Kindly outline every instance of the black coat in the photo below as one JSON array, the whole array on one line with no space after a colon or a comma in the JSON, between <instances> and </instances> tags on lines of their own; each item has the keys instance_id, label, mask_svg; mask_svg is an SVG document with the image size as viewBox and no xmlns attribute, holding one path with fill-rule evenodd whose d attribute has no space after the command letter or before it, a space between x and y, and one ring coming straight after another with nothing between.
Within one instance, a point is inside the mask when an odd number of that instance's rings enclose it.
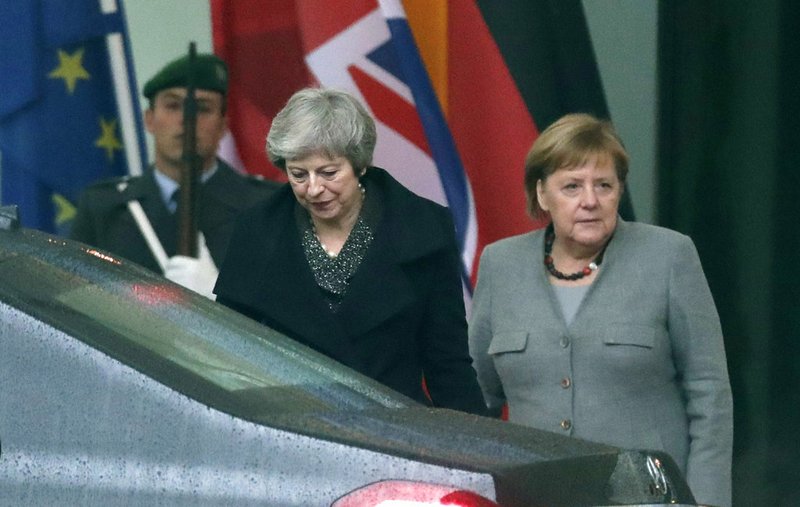
<instances>
[{"instance_id":1,"label":"black coat","mask_svg":"<svg viewBox=\"0 0 800 507\"><path fill-rule=\"evenodd\" d=\"M485 407L468 351L466 322L460 274L460 263L451 216L446 208L411 193L381 169L371 167L361 179L367 189L367 199L374 195L382 196L383 213L373 232L374 238L336 313L331 312L315 280L304 253L294 215L296 200L288 184L270 199L249 210L239 219L215 289L217 300L289 336L418 401L429 404L422 387L423 374L434 405L483 414Z\"/></svg>"},{"instance_id":2,"label":"black coat","mask_svg":"<svg viewBox=\"0 0 800 507\"><path fill-rule=\"evenodd\" d=\"M161 274L158 264L127 207L127 201L138 199L169 257L177 253L177 220L164 203L151 169L141 176L117 178L102 181L87 188L81 197L69 237L128 259ZM212 177L200 187L198 228L202 231L214 262L218 266L222 263L233 229L235 218L241 211L274 193L280 187L278 183L240 175L220 160L218 169Z\"/></svg>"}]
</instances>

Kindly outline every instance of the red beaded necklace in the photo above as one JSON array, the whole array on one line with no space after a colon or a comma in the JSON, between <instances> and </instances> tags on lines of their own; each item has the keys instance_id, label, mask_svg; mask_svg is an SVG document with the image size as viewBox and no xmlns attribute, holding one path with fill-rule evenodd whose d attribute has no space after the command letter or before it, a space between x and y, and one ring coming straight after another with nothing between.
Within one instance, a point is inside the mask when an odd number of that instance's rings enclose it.
<instances>
[{"instance_id":1,"label":"red beaded necklace","mask_svg":"<svg viewBox=\"0 0 800 507\"><path fill-rule=\"evenodd\" d=\"M559 271L555 268L553 259L551 255L553 244L555 239L554 228L551 222L547 227L545 234L544 257L544 263L549 273L559 279L573 281L581 279L597 270L602 262L605 249L605 245L596 258L580 271L570 274L566 274Z\"/></svg>"}]
</instances>

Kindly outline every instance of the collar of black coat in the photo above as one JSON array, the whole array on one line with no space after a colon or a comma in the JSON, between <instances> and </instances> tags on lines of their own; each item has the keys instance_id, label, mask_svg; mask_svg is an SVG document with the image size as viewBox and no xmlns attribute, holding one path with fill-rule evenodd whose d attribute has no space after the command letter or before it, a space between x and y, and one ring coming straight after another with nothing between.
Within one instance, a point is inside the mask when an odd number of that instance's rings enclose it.
<instances>
[{"instance_id":1,"label":"collar of black coat","mask_svg":"<svg viewBox=\"0 0 800 507\"><path fill-rule=\"evenodd\" d=\"M367 191L367 199L379 196L383 201L380 206L383 210L381 219L373 233L377 236L386 236L393 248L389 254L394 262L409 262L449 246L450 242L455 241L455 229L447 208L415 194L403 186L386 171L377 167L370 167L361 180ZM275 195L252 213L246 220L255 220L265 228L261 230L276 232L272 234L264 234L261 253L264 257L269 258L282 252L285 247L286 232L284 228L293 226L293 211L296 200L289 184L285 184Z\"/></svg>"},{"instance_id":2,"label":"collar of black coat","mask_svg":"<svg viewBox=\"0 0 800 507\"><path fill-rule=\"evenodd\" d=\"M367 197L381 195L383 199L383 214L373 233L375 238L351 284L339 310L339 319L331 318L307 264L294 220L295 198L288 183L268 200L249 210L241 216L219 275L216 291L221 300L232 303L241 309L250 309L262 315L281 331L291 330L332 355L341 354L342 337L357 335L386 320L409 305L417 297L406 272L407 266L432 254L451 248L456 263L455 231L448 210L442 206L417 196L405 188L384 170L373 167L361 178L367 189Z\"/></svg>"}]
</instances>

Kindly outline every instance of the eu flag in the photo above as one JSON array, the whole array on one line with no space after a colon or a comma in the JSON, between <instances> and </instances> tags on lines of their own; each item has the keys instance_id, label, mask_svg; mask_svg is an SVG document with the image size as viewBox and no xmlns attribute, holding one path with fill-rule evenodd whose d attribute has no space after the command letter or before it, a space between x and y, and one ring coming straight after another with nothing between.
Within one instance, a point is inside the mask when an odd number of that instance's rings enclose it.
<instances>
[{"instance_id":1,"label":"eu flag","mask_svg":"<svg viewBox=\"0 0 800 507\"><path fill-rule=\"evenodd\" d=\"M144 146L138 104L129 50L124 16L119 0L16 0L0 2L0 183L2 187L2 204L18 204L23 226L65 234L74 213L74 204L85 186L101 178L140 172Z\"/></svg>"}]
</instances>

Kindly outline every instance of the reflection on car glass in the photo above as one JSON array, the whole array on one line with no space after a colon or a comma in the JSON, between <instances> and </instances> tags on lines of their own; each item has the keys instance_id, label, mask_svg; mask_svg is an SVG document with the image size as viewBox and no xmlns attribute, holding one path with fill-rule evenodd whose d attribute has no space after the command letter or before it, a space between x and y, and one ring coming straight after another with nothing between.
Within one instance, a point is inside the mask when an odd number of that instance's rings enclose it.
<instances>
[{"instance_id":1,"label":"reflection on car glass","mask_svg":"<svg viewBox=\"0 0 800 507\"><path fill-rule=\"evenodd\" d=\"M282 384L277 379L273 378L261 367L249 361L247 356L233 354L207 338L197 330L203 326L185 326L179 321L167 319L146 307L132 304L119 294L101 290L96 286L86 285L59 295L58 300L75 311L89 315L104 326L159 355L230 391L267 387Z\"/></svg>"},{"instance_id":2,"label":"reflection on car glass","mask_svg":"<svg viewBox=\"0 0 800 507\"><path fill-rule=\"evenodd\" d=\"M305 394L297 397L294 408L321 409L334 402L356 408L377 403L381 406L399 408L407 406L411 401L347 369L327 358L323 359L299 344L279 335L267 340L230 321L224 313L229 310L204 300L209 310L206 314L176 295L173 286L141 283L132 284L117 280L100 285L83 285L58 294L58 301L110 330L230 392L247 395L259 393L258 398L264 400L283 392L290 386L298 386L291 391ZM268 329L253 322L245 321L263 331ZM140 304L143 297L149 301L147 305ZM308 403L299 403L302 397Z\"/></svg>"}]
</instances>

